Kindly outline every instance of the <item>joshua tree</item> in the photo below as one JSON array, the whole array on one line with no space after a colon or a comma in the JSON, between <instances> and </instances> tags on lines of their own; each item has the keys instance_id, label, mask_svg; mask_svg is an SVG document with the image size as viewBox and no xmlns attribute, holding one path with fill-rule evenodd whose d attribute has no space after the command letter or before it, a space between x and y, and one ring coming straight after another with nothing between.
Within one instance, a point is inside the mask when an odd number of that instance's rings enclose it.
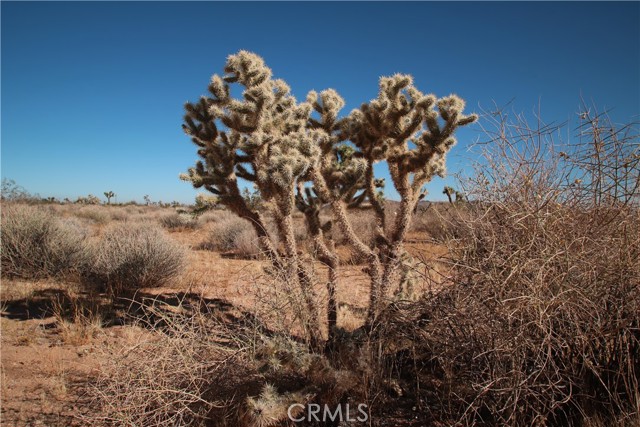
<instances>
[{"instance_id":1,"label":"joshua tree","mask_svg":"<svg viewBox=\"0 0 640 427\"><path fill-rule=\"evenodd\" d=\"M399 276L398 267L404 254L403 241L417 203L424 197L423 186L435 176L444 174L445 155L455 142L453 134L457 127L473 122L477 116L463 116L464 101L454 95L439 99L432 95L424 95L414 87L410 76L398 75L381 79L378 98L362 106L344 118L337 117L345 102L333 89L309 93L305 102L298 103L283 80L273 80L271 71L258 55L242 51L228 57L223 76L214 75L209 86L211 96L203 97L196 103L187 103L184 129L198 147L199 161L181 178L218 196L221 202L238 215L249 220L257 234L263 251L277 269L296 284L304 299L306 310L301 315L311 346L316 347L321 341L317 302L313 289L316 278L308 262L299 255L294 236L292 216L295 207L304 213L308 230L315 246L313 253L318 260L329 267L327 285L329 300L327 316L330 340L337 322L336 286L339 264L328 230L337 223L353 250L368 260L367 271L371 279L368 324L372 325L383 308L391 282ZM392 226L387 226L384 203L379 190L385 183L373 175L376 162L386 162L395 188L401 196L399 212ZM375 242L370 247L356 235L347 215L347 208L363 205L366 200L375 213ZM238 177L253 183L267 209L271 211L277 225L279 241L273 241L266 230L263 212L248 204L239 188ZM230 84L238 84L243 87L242 99L231 98ZM332 220L322 224L319 213L323 205L330 208Z\"/></svg>"},{"instance_id":2,"label":"joshua tree","mask_svg":"<svg viewBox=\"0 0 640 427\"><path fill-rule=\"evenodd\" d=\"M246 203L250 209L257 210L261 208L262 202L259 192L255 189L252 191L245 187L242 193L242 197L244 198Z\"/></svg>"},{"instance_id":3,"label":"joshua tree","mask_svg":"<svg viewBox=\"0 0 640 427\"><path fill-rule=\"evenodd\" d=\"M103 193L107 199L107 203L110 204L110 202L111 198L115 197L115 193L112 191L108 191Z\"/></svg>"},{"instance_id":4,"label":"joshua tree","mask_svg":"<svg viewBox=\"0 0 640 427\"><path fill-rule=\"evenodd\" d=\"M462 192L458 191L451 187L447 186L445 186L443 192L443 194L447 195L450 204L457 203L464 202L466 199L465 195ZM455 196L455 201L453 198L454 194Z\"/></svg>"},{"instance_id":5,"label":"joshua tree","mask_svg":"<svg viewBox=\"0 0 640 427\"><path fill-rule=\"evenodd\" d=\"M144 198L145 203L147 206L151 204L151 200L149 195L144 195L143 200Z\"/></svg>"},{"instance_id":6,"label":"joshua tree","mask_svg":"<svg viewBox=\"0 0 640 427\"><path fill-rule=\"evenodd\" d=\"M446 186L445 186L443 191L443 195L444 194L447 196L449 203L453 204L453 199L452 197L455 192L455 191L452 187Z\"/></svg>"}]
</instances>

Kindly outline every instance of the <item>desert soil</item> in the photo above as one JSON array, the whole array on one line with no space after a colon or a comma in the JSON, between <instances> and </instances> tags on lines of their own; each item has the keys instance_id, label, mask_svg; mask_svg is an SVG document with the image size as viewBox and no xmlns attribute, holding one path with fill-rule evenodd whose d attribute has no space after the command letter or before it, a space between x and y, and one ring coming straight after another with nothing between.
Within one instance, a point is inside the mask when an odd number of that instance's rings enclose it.
<instances>
[{"instance_id":1,"label":"desert soil","mask_svg":"<svg viewBox=\"0 0 640 427\"><path fill-rule=\"evenodd\" d=\"M52 316L56 298L71 285L52 281L29 282L4 279L0 285L2 298L1 335L1 402L0 425L5 426L82 426L88 424L81 417L93 408L83 389L96 375L102 360L108 353L107 348L124 345L139 333L132 325L117 325L78 330L75 326ZM202 239L203 230L170 232L171 237L193 249L189 253L189 265L182 279L172 287L152 290L152 294L165 295L186 292L224 301L243 310L255 309L257 290L263 276L261 261L228 258L212 251L194 249ZM368 297L367 280L360 265L343 266L337 295L347 309L341 311L341 326L351 330L360 325L359 308L364 308ZM412 235L407 246L410 253L436 269L420 272L433 277L432 283L438 283L438 277L446 268L437 260L446 252L443 248L428 242L421 235Z\"/></svg>"}]
</instances>

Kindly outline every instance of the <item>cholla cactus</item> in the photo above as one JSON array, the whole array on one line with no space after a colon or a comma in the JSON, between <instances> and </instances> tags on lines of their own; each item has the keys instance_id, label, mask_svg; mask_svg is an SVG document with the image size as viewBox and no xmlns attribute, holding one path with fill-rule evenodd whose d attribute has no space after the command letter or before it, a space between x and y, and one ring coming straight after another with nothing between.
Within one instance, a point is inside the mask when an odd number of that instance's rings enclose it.
<instances>
[{"instance_id":1,"label":"cholla cactus","mask_svg":"<svg viewBox=\"0 0 640 427\"><path fill-rule=\"evenodd\" d=\"M219 198L216 196L203 193L198 193L195 198L195 202L196 208L203 208L203 207L208 209L213 208L219 203Z\"/></svg>"},{"instance_id":2,"label":"cholla cactus","mask_svg":"<svg viewBox=\"0 0 640 427\"><path fill-rule=\"evenodd\" d=\"M274 385L265 384L259 396L253 397L247 397L245 404L240 410L239 419L238 424L243 427L264 427L277 426L290 421L290 417L298 418L303 412L303 404L308 402L312 399L313 394L300 392L288 393L279 393Z\"/></svg>"},{"instance_id":3,"label":"cholla cactus","mask_svg":"<svg viewBox=\"0 0 640 427\"><path fill-rule=\"evenodd\" d=\"M217 207L219 203L219 196L211 195L203 193L198 193L195 198L195 206L192 212L191 212L194 217L196 217L211 209L213 209ZM172 206L176 207L180 205L176 202L172 202Z\"/></svg>"},{"instance_id":4,"label":"cholla cactus","mask_svg":"<svg viewBox=\"0 0 640 427\"><path fill-rule=\"evenodd\" d=\"M315 191L326 201L332 205L334 215L347 239L354 249L369 260L368 272L371 277L369 323L376 318L380 308L380 300L385 297L391 281L398 267L404 239L417 204L426 194L423 188L435 175L443 176L445 172L445 156L455 143L454 133L457 128L473 122L478 116L463 116L464 101L454 95L438 99L433 95L425 95L414 87L411 76L404 75L380 78L380 90L377 98L352 111L346 119L336 121L337 111L343 104L340 98L332 91L322 92L322 105L316 101L317 97L313 96L314 108L321 116L310 124L324 133L320 144L325 155L314 171L313 179ZM374 248L370 248L360 240L353 230L344 211L345 207L341 189L342 181L333 179L337 165L329 153L347 139L355 148L350 166L350 184L362 187L376 214L376 243ZM393 185L401 197L400 209L392 228L387 229L384 203L376 192L376 178L374 174L374 164L381 161L387 161Z\"/></svg>"},{"instance_id":5,"label":"cholla cactus","mask_svg":"<svg viewBox=\"0 0 640 427\"><path fill-rule=\"evenodd\" d=\"M201 160L181 178L218 196L221 202L238 215L249 220L258 235L262 247L275 266L286 269L288 277L297 281L305 296L309 317L305 322L311 341L317 343L319 338L316 303L312 290L314 277L299 257L293 231L292 213L295 206L304 213L309 231L315 245L315 256L329 267L329 302L328 321L330 334L336 323L335 287L337 282L338 258L327 232L335 221L353 249L367 259L371 285L368 324L376 319L392 279L396 274L403 251L403 242L415 208L426 193L422 187L435 176L445 174L445 155L456 142L453 134L457 128L477 120L475 115L463 116L464 101L454 95L438 99L433 95L425 95L414 87L411 76L401 75L381 78L378 97L353 111L345 118L337 117L345 102L333 89L309 93L305 102L297 103L284 81L272 79L272 72L258 55L242 51L228 57L223 76L214 75L209 86L210 96L203 96L197 103L187 103L184 129L197 146ZM346 214L347 208L362 205L367 200L376 213L376 239L372 247L364 243L354 231ZM382 161L388 164L392 182L401 197L400 209L393 225L387 228L384 200L380 191L385 182L374 176L374 164ZM253 183L276 222L284 251L278 251L278 242L271 241L261 211L244 199L239 188L238 177ZM321 223L319 213L322 206L330 206L333 216L332 222ZM242 99L231 98L230 84L237 84L243 87Z\"/></svg>"},{"instance_id":6,"label":"cholla cactus","mask_svg":"<svg viewBox=\"0 0 640 427\"><path fill-rule=\"evenodd\" d=\"M76 203L81 204L100 204L100 199L97 197L91 194L90 194L86 197L79 196L76 201Z\"/></svg>"},{"instance_id":7,"label":"cholla cactus","mask_svg":"<svg viewBox=\"0 0 640 427\"><path fill-rule=\"evenodd\" d=\"M318 345L320 331L316 311L316 302L312 291L313 279L299 258L294 234L292 217L297 183L307 172L320 150L306 126L312 108L306 103L298 104L284 81L272 79L272 72L258 55L243 51L228 57L224 76L214 75L209 86L211 97L202 97L198 103L187 103L184 129L198 147L198 153L202 159L181 178L189 181L197 188L203 187L219 197L221 203L240 216L249 220L258 235L262 248L276 266L287 270L290 278L297 281L303 292L308 308L309 318L304 321L312 345ZM239 190L238 177L254 183L264 203L271 209L276 221L284 252L279 254L269 236L261 212L248 204ZM242 99L231 98L229 84L238 84L243 87ZM227 130L219 130L220 123Z\"/></svg>"}]
</instances>

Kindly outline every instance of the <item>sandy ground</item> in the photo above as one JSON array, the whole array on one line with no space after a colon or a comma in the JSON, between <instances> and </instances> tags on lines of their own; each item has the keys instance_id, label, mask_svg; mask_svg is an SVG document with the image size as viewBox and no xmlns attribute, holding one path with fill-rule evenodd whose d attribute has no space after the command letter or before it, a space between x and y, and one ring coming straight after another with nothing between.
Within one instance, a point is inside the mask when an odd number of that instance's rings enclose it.
<instances>
[{"instance_id":1,"label":"sandy ground","mask_svg":"<svg viewBox=\"0 0 640 427\"><path fill-rule=\"evenodd\" d=\"M77 330L76 326L63 322L51 315L51 307L56 295L66 288L68 284L46 281L33 283L3 279L0 288L2 297L1 338L1 402L0 425L5 426L76 426L87 425L81 415L91 410L91 405L83 391L83 386L94 377L105 353L101 349L131 338L131 326L114 326ZM270 310L260 305L268 282L261 261L232 259L211 251L195 249L205 234L205 229L168 233L171 237L190 248L188 268L180 281L171 287L153 290L153 294L174 294L178 292L194 293L206 298L219 299L240 309L257 312ZM362 320L362 310L368 301L367 278L360 265L348 265L342 267L338 289L338 300L343 303L339 316L339 325L347 329L357 328ZM416 272L429 280L420 280L421 286L436 286L446 267L437 260L446 253L443 248L428 242L421 235L411 235L406 248L415 258L423 260ZM321 285L317 291L321 298L326 298L326 292ZM317 266L321 275L323 267Z\"/></svg>"}]
</instances>

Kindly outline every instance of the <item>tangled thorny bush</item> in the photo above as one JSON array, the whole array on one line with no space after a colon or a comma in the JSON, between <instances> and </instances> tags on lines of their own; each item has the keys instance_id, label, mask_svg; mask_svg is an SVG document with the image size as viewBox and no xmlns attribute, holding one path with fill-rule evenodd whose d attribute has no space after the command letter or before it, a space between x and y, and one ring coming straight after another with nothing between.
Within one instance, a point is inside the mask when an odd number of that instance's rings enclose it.
<instances>
[{"instance_id":1,"label":"tangled thorny bush","mask_svg":"<svg viewBox=\"0 0 640 427\"><path fill-rule=\"evenodd\" d=\"M579 144L554 145L552 135L543 129L531 129L521 118L512 123L495 114L497 130L469 190L477 201L471 205L470 216L458 226L459 237L448 242L454 263L453 283L443 291L403 310L388 314L390 320L381 334L400 342L399 335L414 352L411 371L427 399L427 411L438 420L465 425L495 425L518 426L543 425L588 425L602 419L605 425L637 423L640 406L640 217L638 197L640 151L637 131L630 127L616 128L601 115L584 115Z\"/></svg>"},{"instance_id":2,"label":"tangled thorny bush","mask_svg":"<svg viewBox=\"0 0 640 427\"><path fill-rule=\"evenodd\" d=\"M412 223L412 230L417 232L426 233L429 237L437 242L445 243L448 239L458 237L458 232L460 228L460 223L464 222L470 208L469 203L463 202L459 202L455 204L443 203L434 203L424 206L420 206L417 210Z\"/></svg>"},{"instance_id":3,"label":"tangled thorny bush","mask_svg":"<svg viewBox=\"0 0 640 427\"><path fill-rule=\"evenodd\" d=\"M228 344L228 339L212 323L210 319L196 312L189 315L147 307L143 315L136 319L130 336L120 345L106 349L99 375L89 392L98 411L86 417L89 422L117 426L203 426L210 411L216 407L225 407L224 402L218 402L207 395L217 378L222 377L242 349Z\"/></svg>"},{"instance_id":4,"label":"tangled thorny bush","mask_svg":"<svg viewBox=\"0 0 640 427\"><path fill-rule=\"evenodd\" d=\"M98 395L111 425L290 426L287 411L291 404L361 402L370 405L372 425L385 425L386 409L406 423L411 418L418 425L499 426L637 426L640 401L640 225L638 221L638 138L591 118L581 130L590 130L588 142L558 150L544 129L532 130L522 123L497 122L499 130L482 165L467 189L472 197L456 220L455 232L447 233L452 265L449 283L416 301L401 300L389 304L370 328L346 332L338 328L323 352L313 352L304 340L294 338L294 324L270 331L252 316L227 317L223 325L215 314L191 317L161 315L162 324L150 322L150 338L140 341L126 351L112 355L113 366L99 380ZM269 301L277 314L289 316L283 322L304 317L305 296L283 268L279 282L285 289Z\"/></svg>"}]
</instances>

